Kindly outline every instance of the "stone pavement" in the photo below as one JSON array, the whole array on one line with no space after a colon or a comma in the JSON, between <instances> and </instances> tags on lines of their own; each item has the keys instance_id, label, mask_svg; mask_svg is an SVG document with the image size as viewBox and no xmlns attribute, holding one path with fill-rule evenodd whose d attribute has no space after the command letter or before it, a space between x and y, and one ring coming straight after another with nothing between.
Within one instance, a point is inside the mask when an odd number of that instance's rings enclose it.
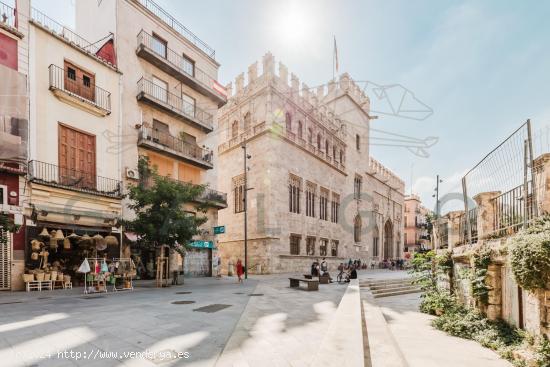
<instances>
[{"instance_id":1,"label":"stone pavement","mask_svg":"<svg viewBox=\"0 0 550 367\"><path fill-rule=\"evenodd\" d=\"M476 366L491 367L512 367L509 362L500 358L496 353L489 349L483 347L476 342L451 336L441 331L435 329L429 324L433 317L419 312L420 294L409 294L369 300L375 303L374 308L378 305L391 335L388 343L394 343L393 347L397 348L394 353L399 354L398 358L394 355L387 355L387 361L373 365L373 367L385 366L436 367L442 366L451 367ZM405 272L392 272L380 271L375 273L365 274L362 278L379 279L387 279L403 277L407 276ZM368 335L369 339L378 337L376 335Z\"/></svg>"}]
</instances>

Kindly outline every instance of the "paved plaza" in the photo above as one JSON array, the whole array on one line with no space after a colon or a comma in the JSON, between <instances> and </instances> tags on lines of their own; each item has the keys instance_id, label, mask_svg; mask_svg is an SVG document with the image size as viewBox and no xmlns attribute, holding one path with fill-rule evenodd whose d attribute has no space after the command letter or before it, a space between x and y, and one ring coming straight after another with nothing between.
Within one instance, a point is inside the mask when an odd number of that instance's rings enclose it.
<instances>
[{"instance_id":1,"label":"paved plaza","mask_svg":"<svg viewBox=\"0 0 550 367\"><path fill-rule=\"evenodd\" d=\"M502 367L511 365L491 351L474 342L452 337L430 327L431 317L418 312L419 294L402 295L372 300L362 287L360 294L358 283L321 285L318 293L288 288L288 275L253 276L243 284L237 284L235 278L202 278L186 279L186 284L162 289L141 282L133 292L108 293L84 296L81 289L35 292L0 293L0 366L126 366L130 367L149 366L237 367L268 366L437 366L477 366ZM381 270L360 272L360 280L395 279L407 277L405 272ZM374 356L375 349L383 348L381 364ZM360 300L370 300L361 307Z\"/></svg>"}]
</instances>

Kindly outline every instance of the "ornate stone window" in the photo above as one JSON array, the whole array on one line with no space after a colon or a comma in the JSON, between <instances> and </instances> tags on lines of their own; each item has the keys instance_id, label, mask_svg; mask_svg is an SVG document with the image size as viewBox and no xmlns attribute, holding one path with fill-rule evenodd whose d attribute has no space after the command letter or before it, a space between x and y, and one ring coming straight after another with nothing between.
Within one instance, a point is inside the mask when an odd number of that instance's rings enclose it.
<instances>
[{"instance_id":1,"label":"ornate stone window","mask_svg":"<svg viewBox=\"0 0 550 367\"><path fill-rule=\"evenodd\" d=\"M299 121L298 122L298 127L297 134L298 138L302 139L303 137L303 124L301 120Z\"/></svg>"},{"instance_id":2,"label":"ornate stone window","mask_svg":"<svg viewBox=\"0 0 550 367\"><path fill-rule=\"evenodd\" d=\"M320 189L319 204L319 218L322 220L328 220L328 205L329 191L323 188Z\"/></svg>"},{"instance_id":3,"label":"ornate stone window","mask_svg":"<svg viewBox=\"0 0 550 367\"><path fill-rule=\"evenodd\" d=\"M251 126L251 116L250 112L247 112L244 117L243 122L244 127L244 131L247 131Z\"/></svg>"},{"instance_id":4,"label":"ornate stone window","mask_svg":"<svg viewBox=\"0 0 550 367\"><path fill-rule=\"evenodd\" d=\"M301 236L293 234L291 234L290 237L290 254L293 255L299 255L300 253L300 246Z\"/></svg>"},{"instance_id":5,"label":"ornate stone window","mask_svg":"<svg viewBox=\"0 0 550 367\"><path fill-rule=\"evenodd\" d=\"M310 127L308 130L308 144L313 145L313 131Z\"/></svg>"},{"instance_id":6,"label":"ornate stone window","mask_svg":"<svg viewBox=\"0 0 550 367\"><path fill-rule=\"evenodd\" d=\"M354 220L354 242L357 243L361 242L361 238L362 224L361 217L358 215L357 215Z\"/></svg>"},{"instance_id":7,"label":"ornate stone window","mask_svg":"<svg viewBox=\"0 0 550 367\"><path fill-rule=\"evenodd\" d=\"M231 136L232 138L236 138L238 135L239 125L237 120L234 120L231 126Z\"/></svg>"},{"instance_id":8,"label":"ornate stone window","mask_svg":"<svg viewBox=\"0 0 550 367\"><path fill-rule=\"evenodd\" d=\"M239 213L244 211L244 175L240 175L232 178L232 183L234 199L234 212Z\"/></svg>"},{"instance_id":9,"label":"ornate stone window","mask_svg":"<svg viewBox=\"0 0 550 367\"><path fill-rule=\"evenodd\" d=\"M285 120L286 128L287 132L290 132L292 129L292 121L291 114L288 112L286 112L285 115Z\"/></svg>"},{"instance_id":10,"label":"ornate stone window","mask_svg":"<svg viewBox=\"0 0 550 367\"><path fill-rule=\"evenodd\" d=\"M328 157L330 152L329 149L329 142L328 140L329 139L325 140L325 153Z\"/></svg>"},{"instance_id":11,"label":"ornate stone window","mask_svg":"<svg viewBox=\"0 0 550 367\"><path fill-rule=\"evenodd\" d=\"M310 182L306 182L306 215L310 217L315 217L315 203L316 189L316 185Z\"/></svg>"},{"instance_id":12,"label":"ornate stone window","mask_svg":"<svg viewBox=\"0 0 550 367\"><path fill-rule=\"evenodd\" d=\"M358 175L356 175L354 179L354 199L358 200L361 199L362 181L362 177Z\"/></svg>"},{"instance_id":13,"label":"ornate stone window","mask_svg":"<svg viewBox=\"0 0 550 367\"><path fill-rule=\"evenodd\" d=\"M378 226L375 226L373 233L373 245L372 256L374 257L378 257L379 255L379 230Z\"/></svg>"},{"instance_id":14,"label":"ornate stone window","mask_svg":"<svg viewBox=\"0 0 550 367\"><path fill-rule=\"evenodd\" d=\"M317 134L317 149L320 150L321 150L321 147L322 143L321 145L322 139L321 134Z\"/></svg>"},{"instance_id":15,"label":"ornate stone window","mask_svg":"<svg viewBox=\"0 0 550 367\"><path fill-rule=\"evenodd\" d=\"M316 255L315 254L315 237L307 237L306 240L306 254L310 256Z\"/></svg>"},{"instance_id":16,"label":"ornate stone window","mask_svg":"<svg viewBox=\"0 0 550 367\"><path fill-rule=\"evenodd\" d=\"M302 188L302 179L294 175L290 174L288 183L289 187L289 212L299 214L300 212L300 195Z\"/></svg>"},{"instance_id":17,"label":"ornate stone window","mask_svg":"<svg viewBox=\"0 0 550 367\"><path fill-rule=\"evenodd\" d=\"M319 252L320 256L327 256L328 243L328 239L321 239L320 241L320 245Z\"/></svg>"},{"instance_id":18,"label":"ornate stone window","mask_svg":"<svg viewBox=\"0 0 550 367\"><path fill-rule=\"evenodd\" d=\"M332 193L331 210L331 222L336 223L338 223L339 210L340 202L340 197L337 193Z\"/></svg>"},{"instance_id":19,"label":"ornate stone window","mask_svg":"<svg viewBox=\"0 0 550 367\"><path fill-rule=\"evenodd\" d=\"M344 164L344 155L343 150L340 150L339 155L339 159L341 164Z\"/></svg>"},{"instance_id":20,"label":"ornate stone window","mask_svg":"<svg viewBox=\"0 0 550 367\"><path fill-rule=\"evenodd\" d=\"M338 251L339 241L337 240L332 240L331 247L331 256L335 256L334 257L338 256Z\"/></svg>"},{"instance_id":21,"label":"ornate stone window","mask_svg":"<svg viewBox=\"0 0 550 367\"><path fill-rule=\"evenodd\" d=\"M333 157L335 162L337 162L337 149L335 145L333 145Z\"/></svg>"}]
</instances>

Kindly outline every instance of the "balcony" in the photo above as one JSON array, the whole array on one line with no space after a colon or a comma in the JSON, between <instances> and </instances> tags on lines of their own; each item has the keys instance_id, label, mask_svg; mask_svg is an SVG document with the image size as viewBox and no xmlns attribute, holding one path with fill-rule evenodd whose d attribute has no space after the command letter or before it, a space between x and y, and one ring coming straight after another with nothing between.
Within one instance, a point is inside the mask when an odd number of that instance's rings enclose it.
<instances>
[{"instance_id":1,"label":"balcony","mask_svg":"<svg viewBox=\"0 0 550 367\"><path fill-rule=\"evenodd\" d=\"M150 128L142 127L139 132L138 145L165 154L167 154L175 158L205 169L209 169L213 168L212 159L212 153L210 150L202 148L194 144L186 142L167 133L156 130Z\"/></svg>"},{"instance_id":2,"label":"balcony","mask_svg":"<svg viewBox=\"0 0 550 367\"><path fill-rule=\"evenodd\" d=\"M137 45L136 54L185 84L198 91L202 94L214 100L221 106L227 102L227 95L224 87L219 84L216 80L190 62L181 55L166 47L158 45L153 37L143 30L137 35Z\"/></svg>"},{"instance_id":3,"label":"balcony","mask_svg":"<svg viewBox=\"0 0 550 367\"><path fill-rule=\"evenodd\" d=\"M94 195L105 196L115 198L122 198L122 182L118 180L110 179L86 172L76 170L62 167L47 163L34 160L29 162L28 171L28 181L49 186L81 192Z\"/></svg>"},{"instance_id":4,"label":"balcony","mask_svg":"<svg viewBox=\"0 0 550 367\"><path fill-rule=\"evenodd\" d=\"M68 70L52 64L49 67L49 89L60 99L81 108L86 109L99 116L105 116L111 114L111 93L97 86L94 81L89 79L85 80L76 76L75 74L69 74Z\"/></svg>"},{"instance_id":5,"label":"balcony","mask_svg":"<svg viewBox=\"0 0 550 367\"><path fill-rule=\"evenodd\" d=\"M136 97L138 100L160 109L176 118L189 123L207 133L213 131L213 116L203 110L184 100L180 97L142 77L138 82L138 93Z\"/></svg>"},{"instance_id":6,"label":"balcony","mask_svg":"<svg viewBox=\"0 0 550 367\"><path fill-rule=\"evenodd\" d=\"M198 202L207 204L213 207L222 208L227 208L227 194L222 192L217 191L206 187L200 196L195 200ZM172 181L178 183L182 185L195 185L195 184L183 181L167 176L162 176ZM149 179L144 182L145 186L149 187L153 184L153 180L149 178Z\"/></svg>"},{"instance_id":7,"label":"balcony","mask_svg":"<svg viewBox=\"0 0 550 367\"><path fill-rule=\"evenodd\" d=\"M213 60L215 59L215 50L199 38L163 9L161 7L151 0L134 0L140 4L155 16L157 17L174 30L189 41L207 56Z\"/></svg>"}]
</instances>

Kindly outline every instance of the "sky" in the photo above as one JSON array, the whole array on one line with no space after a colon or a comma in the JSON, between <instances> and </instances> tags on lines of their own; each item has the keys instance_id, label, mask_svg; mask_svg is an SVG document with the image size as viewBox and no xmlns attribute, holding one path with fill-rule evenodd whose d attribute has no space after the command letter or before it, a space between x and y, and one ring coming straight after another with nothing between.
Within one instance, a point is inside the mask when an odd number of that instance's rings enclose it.
<instances>
[{"instance_id":1,"label":"sky","mask_svg":"<svg viewBox=\"0 0 550 367\"><path fill-rule=\"evenodd\" d=\"M412 192L420 196L427 207L434 208L435 202L432 196L437 174L442 178L441 193L461 191L460 180L464 174L527 119L531 119L535 135L550 125L550 48L548 44L550 33L550 2L528 1L465 1L389 0L385 1L355 0L204 0L196 1L154 0L204 41L216 50L216 59L220 63L219 80L224 86L269 51L310 87L325 83L332 78L334 38L337 44L340 72L348 72L354 80L371 82L377 85L401 85L434 112L429 117L412 119L380 113L370 126L375 129L416 139L434 138L438 142L427 150L427 156L421 157L403 147L382 146L371 140L371 154L406 181L407 193ZM94 0L33 0L33 6L60 22L74 27L74 1L98 1ZM373 110L383 112L388 111L378 104L376 96L370 95ZM378 132L378 136L389 136Z\"/></svg>"}]
</instances>

